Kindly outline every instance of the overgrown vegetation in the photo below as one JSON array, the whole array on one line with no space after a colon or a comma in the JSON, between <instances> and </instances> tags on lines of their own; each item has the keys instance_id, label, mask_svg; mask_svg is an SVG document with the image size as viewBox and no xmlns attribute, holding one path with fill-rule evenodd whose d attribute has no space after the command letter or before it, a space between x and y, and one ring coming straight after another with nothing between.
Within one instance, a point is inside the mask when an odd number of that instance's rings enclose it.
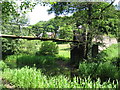
<instances>
[{"instance_id":1,"label":"overgrown vegetation","mask_svg":"<svg viewBox=\"0 0 120 90\"><path fill-rule=\"evenodd\" d=\"M40 33L44 35L40 37L47 38L64 39L73 40L73 29L79 32L74 34L74 38L77 38L77 33L79 38L81 34L84 39L84 35L86 39L82 41L86 43L85 44L83 50L85 56L85 60L79 64L79 69L75 69L69 64L70 58L70 47L64 44L58 45L54 42L37 41L37 40L32 41L20 39L6 39L2 38L2 49L3 61L0 61L0 79L2 79L10 84L15 85L15 88L117 88L120 81L120 58L118 54L118 48L119 44L112 45L105 50L101 51L96 58L88 59L91 52L89 52L92 43L92 39L98 36L98 37L106 34L111 36L117 38L118 42L120 40L118 31L120 27L120 11L116 9L113 4L115 0L111 1L110 3L102 2L89 3L87 2L54 2L42 3L38 1L33 2L26 0L20 3L18 6L16 2L7 1L9 2L0 2L0 6L2 6L2 13L0 17L2 17L2 24L0 28L2 28L2 34L7 34L11 35L11 34L19 36L23 35L26 36L40 36ZM27 26L24 24L28 24L28 20L26 16L27 11L32 10L36 4L45 5L49 5L51 6L47 13L55 13L56 17L47 21L41 21L34 25ZM66 16L62 17L57 15L69 14L70 12L71 16ZM53 37L46 34L49 32L53 33ZM5 87L3 83L0 87ZM73 78L72 75L73 71L74 73ZM80 42L83 40L79 40Z\"/></svg>"},{"instance_id":2,"label":"overgrown vegetation","mask_svg":"<svg viewBox=\"0 0 120 90\"><path fill-rule=\"evenodd\" d=\"M106 49L102 51L98 54L97 59L98 60L102 62L109 62L115 64L115 65L120 67L120 63L119 59L120 61L119 50L120 43L117 44L114 44L109 47Z\"/></svg>"},{"instance_id":3,"label":"overgrown vegetation","mask_svg":"<svg viewBox=\"0 0 120 90\"><path fill-rule=\"evenodd\" d=\"M17 54L17 55L20 54L32 54L32 55L36 53L38 50L39 52L39 49L41 41L36 40L34 41L25 40L19 39L12 40L14 39L9 39L1 38L2 40L2 55L4 60L7 56Z\"/></svg>"},{"instance_id":4,"label":"overgrown vegetation","mask_svg":"<svg viewBox=\"0 0 120 90\"><path fill-rule=\"evenodd\" d=\"M0 64L2 68L1 68L3 71L2 77L10 82L17 87L26 88L46 88L44 87L51 88L56 88L54 87L61 88L116 88L118 84L118 81L115 80L119 80L120 76L120 70L118 66L111 61L112 58L106 61L101 61L97 58L100 61L98 62L94 62L94 59L93 62L84 62L80 63L79 68L79 74L78 72L79 77L78 78L74 78L74 81L71 81L69 75L70 71L68 69L64 70L66 69L62 66L61 68L60 65L61 63L57 64L57 61L66 61L68 62L69 60L63 57L57 55L55 56L45 55L44 57L42 54L38 56L34 55L22 54L18 55L14 55L8 56L5 60L0 62L2 64ZM114 51L118 49L118 47L115 47L119 44L116 44L109 47L105 50L107 54L114 49ZM104 51L103 51L98 55L100 56L101 54L104 59L104 57L108 58L110 56L105 56L106 54L103 55ZM64 51L65 50L69 48L67 47L63 48L63 49L60 47L59 51L60 50ZM112 53L110 54L114 53L115 52L111 52ZM115 57L117 56L115 53ZM102 59L100 60L105 60L103 59ZM78 83L79 81L80 83L80 84ZM7 67L9 66L10 68ZM62 46L64 45L60 45ZM33 76L34 74L34 78ZM68 73L65 73L66 72ZM20 78L21 77L23 78Z\"/></svg>"},{"instance_id":5,"label":"overgrown vegetation","mask_svg":"<svg viewBox=\"0 0 120 90\"><path fill-rule=\"evenodd\" d=\"M86 63L84 62L80 64L79 68L79 72L81 77L89 77L89 76L94 79L99 78L103 81L105 81L109 79L114 80L119 79L120 77L120 72L119 68L112 64L113 63L107 62L101 63L103 62L99 63Z\"/></svg>"},{"instance_id":6,"label":"overgrown vegetation","mask_svg":"<svg viewBox=\"0 0 120 90\"><path fill-rule=\"evenodd\" d=\"M23 67L25 68L17 69L13 69L13 70L8 68L4 70L3 74L3 78L9 81L17 87L22 88L116 88L118 84L118 81L116 81L117 83L115 84L115 81L111 82L110 81L109 79L108 81L101 84L101 82L99 78L98 77L97 81L91 81L90 77L82 79L80 79L80 84L78 84L78 78L74 78L74 80L72 83L68 78L63 75L61 75L53 77L47 77L41 73L41 71L35 68Z\"/></svg>"}]
</instances>

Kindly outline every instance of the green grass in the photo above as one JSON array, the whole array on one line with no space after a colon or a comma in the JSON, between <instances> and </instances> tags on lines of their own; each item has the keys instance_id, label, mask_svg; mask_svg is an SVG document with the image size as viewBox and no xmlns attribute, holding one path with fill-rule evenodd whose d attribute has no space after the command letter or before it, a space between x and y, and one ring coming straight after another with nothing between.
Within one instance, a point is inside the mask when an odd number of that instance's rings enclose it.
<instances>
[{"instance_id":1,"label":"green grass","mask_svg":"<svg viewBox=\"0 0 120 90\"><path fill-rule=\"evenodd\" d=\"M94 72L94 70L92 69L96 68L97 65L94 63L89 63L91 64L85 63L81 63L80 68L81 71L79 71L82 77L82 80L80 77L80 85L78 82L78 78L74 78L73 81L74 82L71 82L69 77L64 76L63 73L66 72L65 67L60 67L61 62L58 62L60 63L56 64L57 61L63 61L68 62L68 61L70 57L70 48L69 44L59 44L59 54L58 54L55 56L46 56L38 55L40 56L32 55L28 55L24 54L8 56L6 60L5 61L8 65L13 66L17 66L17 64L23 66L20 70L20 68L9 69L11 68L6 67L6 65L2 62L0 63L3 68L2 77L9 82L13 84L17 87L22 88L116 88L118 84L118 82L116 83L115 79L119 79L115 77L118 77L119 75L114 72L117 72L116 66L112 65L112 63L108 62L108 63L106 62L111 60L115 57L117 57L117 51L116 53L117 47L117 45L113 45L104 51L102 51L99 55L103 58L99 58L100 60L103 59L104 62L105 60L105 63L102 63L97 67L95 75L92 76L98 78L97 76L101 77L106 75L111 78L115 80L113 82L110 80L109 80L105 82L101 81L101 79L98 79L95 81L90 78L91 72ZM38 66L40 67L37 69L34 67L32 67L36 64ZM28 66L32 66L31 68L29 67ZM48 73L49 73L49 75L45 74ZM25 66L26 64L27 66ZM68 76L70 76L69 74ZM41 67L43 68L40 68ZM59 74L56 74L57 73Z\"/></svg>"},{"instance_id":2,"label":"green grass","mask_svg":"<svg viewBox=\"0 0 120 90\"><path fill-rule=\"evenodd\" d=\"M59 54L58 55L63 57L70 58L70 48L69 44L61 44L57 45L59 46Z\"/></svg>"},{"instance_id":3,"label":"green grass","mask_svg":"<svg viewBox=\"0 0 120 90\"><path fill-rule=\"evenodd\" d=\"M72 83L69 78L68 78L63 75L56 76L52 77L47 77L41 73L41 70L34 68L24 67L20 69L8 69L10 68L5 69L2 75L3 75L3 78L10 82L17 87L22 88L116 88L118 84L118 80L116 84L115 85L115 81L111 82L110 81L109 79L108 81L101 84L101 82L99 78L98 77L97 81L92 81L90 77L82 79L80 79L80 85L78 82L78 78L74 78Z\"/></svg>"},{"instance_id":4,"label":"green grass","mask_svg":"<svg viewBox=\"0 0 120 90\"><path fill-rule=\"evenodd\" d=\"M102 51L98 54L98 59L104 61L116 61L114 59L119 57L118 52L119 51L118 48L120 45L120 43L116 44L113 44L109 47Z\"/></svg>"}]
</instances>

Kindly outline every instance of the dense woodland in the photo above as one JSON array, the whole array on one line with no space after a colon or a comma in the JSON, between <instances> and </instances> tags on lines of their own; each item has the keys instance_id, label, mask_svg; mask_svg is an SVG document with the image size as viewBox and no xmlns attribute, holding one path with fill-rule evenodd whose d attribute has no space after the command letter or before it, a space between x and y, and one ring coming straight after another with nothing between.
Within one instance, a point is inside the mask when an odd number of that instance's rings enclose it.
<instances>
[{"instance_id":1,"label":"dense woodland","mask_svg":"<svg viewBox=\"0 0 120 90\"><path fill-rule=\"evenodd\" d=\"M0 21L1 34L9 35L24 36L32 36L40 38L58 39L71 40L76 40L79 42L62 42L34 40L20 39L7 38L1 37L0 41L2 57L0 63L0 80L2 80L2 83L0 83L0 88L120 88L120 59L119 50L120 32L119 34L120 26L120 8L119 4L113 6L114 0L107 2L43 2L35 1L31 2L31 1L26 0L19 5L18 6L17 2L10 1L6 2L0 2L0 7L2 7L0 12L1 22ZM50 9L48 10L48 14L55 13L56 17L46 21L40 21L33 25L29 25L29 20L27 17L27 13L32 11L37 4L39 4L42 6L50 6ZM103 43L104 38L102 37L107 37L116 39L117 43L112 45L108 47L105 46L105 43ZM103 50L99 50L99 46L107 48ZM96 50L94 46L98 46ZM95 41L92 40L95 39Z\"/></svg>"}]
</instances>

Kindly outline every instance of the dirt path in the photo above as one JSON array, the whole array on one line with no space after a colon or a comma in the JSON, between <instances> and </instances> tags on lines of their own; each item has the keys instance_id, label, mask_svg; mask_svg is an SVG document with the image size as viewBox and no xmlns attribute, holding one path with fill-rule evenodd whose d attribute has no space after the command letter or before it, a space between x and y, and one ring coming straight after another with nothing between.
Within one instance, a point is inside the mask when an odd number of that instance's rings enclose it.
<instances>
[{"instance_id":1,"label":"dirt path","mask_svg":"<svg viewBox=\"0 0 120 90\"><path fill-rule=\"evenodd\" d=\"M10 84L9 82L4 79L0 77L0 82L1 80L0 84L4 84L2 85L6 88L12 89L16 87L15 86Z\"/></svg>"}]
</instances>

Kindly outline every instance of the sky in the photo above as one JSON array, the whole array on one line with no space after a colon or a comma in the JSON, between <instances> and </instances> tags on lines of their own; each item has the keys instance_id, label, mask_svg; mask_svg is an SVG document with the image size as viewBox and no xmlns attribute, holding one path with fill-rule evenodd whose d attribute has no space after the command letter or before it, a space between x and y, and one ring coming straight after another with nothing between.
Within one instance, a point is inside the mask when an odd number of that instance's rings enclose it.
<instances>
[{"instance_id":1,"label":"sky","mask_svg":"<svg viewBox=\"0 0 120 90\"><path fill-rule=\"evenodd\" d=\"M48 6L42 6L39 5L35 6L35 7L32 12L29 12L28 15L29 20L31 25L35 24L40 21L48 21L50 19L55 17L55 14L53 13L49 15L47 11L50 7Z\"/></svg>"},{"instance_id":2,"label":"sky","mask_svg":"<svg viewBox=\"0 0 120 90\"><path fill-rule=\"evenodd\" d=\"M49 15L47 11L50 7L48 6L44 6L36 5L32 12L29 12L28 15L29 21L31 26L32 25L33 25L40 21L48 21L50 19L55 17L55 14L53 13ZM116 0L114 4L118 4L119 1L120 3L120 0Z\"/></svg>"}]
</instances>

